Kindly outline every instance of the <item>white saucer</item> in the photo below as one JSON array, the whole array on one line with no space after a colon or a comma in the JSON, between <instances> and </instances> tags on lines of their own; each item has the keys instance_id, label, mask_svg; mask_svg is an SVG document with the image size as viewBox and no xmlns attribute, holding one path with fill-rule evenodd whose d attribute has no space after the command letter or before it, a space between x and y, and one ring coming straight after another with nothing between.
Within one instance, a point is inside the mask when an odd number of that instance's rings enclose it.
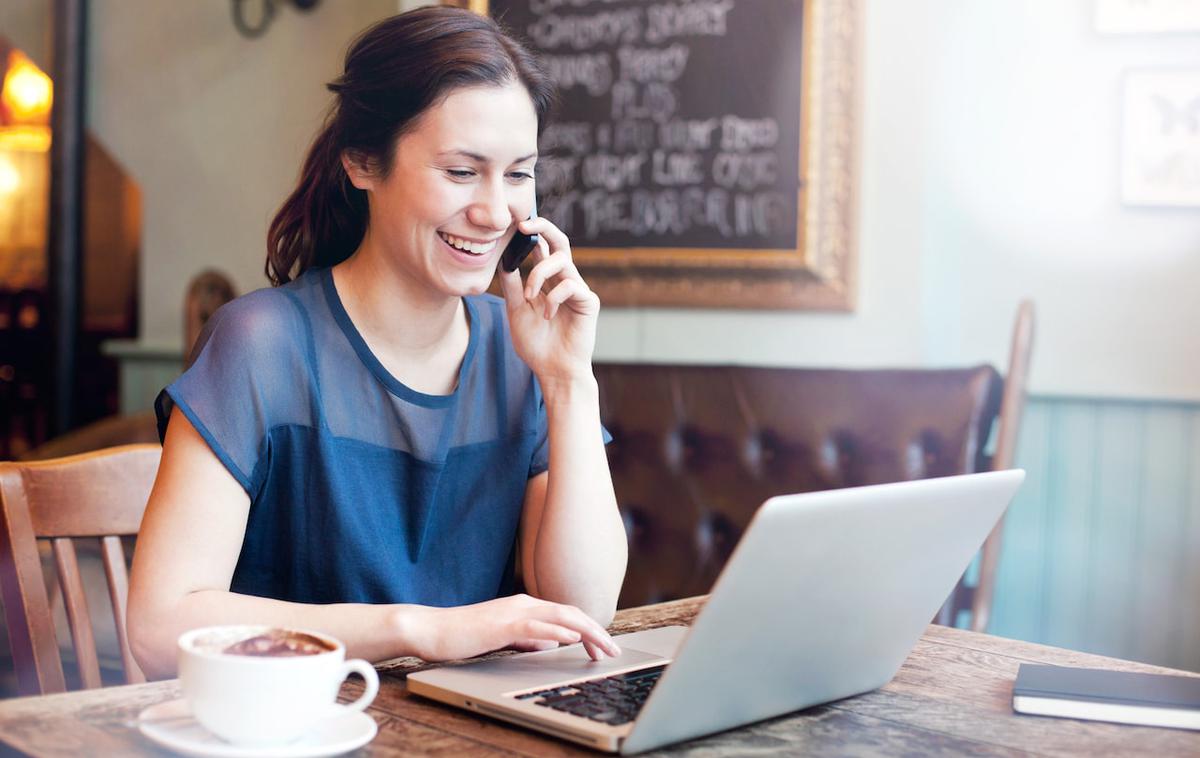
<instances>
[{"instance_id":1,"label":"white saucer","mask_svg":"<svg viewBox=\"0 0 1200 758\"><path fill-rule=\"evenodd\" d=\"M185 755L218 758L313 758L336 755L357 749L374 738L377 733L377 725L369 715L360 711L351 711L346 706L338 704L332 706L337 713L321 721L314 730L297 741L283 746L260 747L235 745L226 742L208 731L193 719L186 701L181 698L148 707L139 714L137 723L141 733L155 743Z\"/></svg>"}]
</instances>

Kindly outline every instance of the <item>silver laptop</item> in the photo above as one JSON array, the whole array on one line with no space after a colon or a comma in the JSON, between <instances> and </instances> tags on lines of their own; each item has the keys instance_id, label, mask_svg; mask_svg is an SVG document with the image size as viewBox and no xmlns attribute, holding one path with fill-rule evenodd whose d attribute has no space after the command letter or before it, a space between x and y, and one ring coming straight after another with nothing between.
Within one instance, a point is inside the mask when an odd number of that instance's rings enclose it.
<instances>
[{"instance_id":1,"label":"silver laptop","mask_svg":"<svg viewBox=\"0 0 1200 758\"><path fill-rule=\"evenodd\" d=\"M617 636L623 655L593 663L580 645L422 671L407 676L411 692L602 750L631 754L876 689L891 680L1023 481L1024 471L1012 470L769 498L759 509L691 627L667 627Z\"/></svg>"}]
</instances>

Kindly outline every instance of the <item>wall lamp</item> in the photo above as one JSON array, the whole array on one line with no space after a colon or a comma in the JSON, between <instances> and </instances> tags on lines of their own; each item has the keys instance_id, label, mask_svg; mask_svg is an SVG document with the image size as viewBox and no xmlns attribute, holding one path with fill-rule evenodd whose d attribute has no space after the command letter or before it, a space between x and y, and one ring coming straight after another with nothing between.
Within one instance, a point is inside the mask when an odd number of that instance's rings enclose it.
<instances>
[{"instance_id":1,"label":"wall lamp","mask_svg":"<svg viewBox=\"0 0 1200 758\"><path fill-rule=\"evenodd\" d=\"M53 88L50 78L19 50L0 40L0 138L0 149L21 150L44 152L49 149L50 137L49 117L53 99Z\"/></svg>"},{"instance_id":2,"label":"wall lamp","mask_svg":"<svg viewBox=\"0 0 1200 758\"><path fill-rule=\"evenodd\" d=\"M320 0L257 0L253 2L249 0L232 0L232 16L234 25L238 32L247 38L258 38L264 34L274 18L277 4L290 4L298 10L304 12L310 12L319 4ZM247 6L257 6L257 13L252 14L251 18L247 19Z\"/></svg>"}]
</instances>

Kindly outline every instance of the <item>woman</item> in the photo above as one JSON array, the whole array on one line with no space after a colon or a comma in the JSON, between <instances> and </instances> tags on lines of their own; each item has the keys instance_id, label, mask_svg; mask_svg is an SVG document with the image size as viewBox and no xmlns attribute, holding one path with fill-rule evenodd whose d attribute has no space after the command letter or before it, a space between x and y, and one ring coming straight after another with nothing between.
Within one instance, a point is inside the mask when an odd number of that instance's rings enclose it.
<instances>
[{"instance_id":1,"label":"woman","mask_svg":"<svg viewBox=\"0 0 1200 758\"><path fill-rule=\"evenodd\" d=\"M361 35L348 52L344 74L330 86L337 101L307 157L300 182L269 227L267 273L276 286L238 298L215 314L195 348L193 366L158 397L163 458L139 537L130 588L128 626L135 657L150 676L174 673L176 637L186 629L209 624L251 623L318 629L344 640L350 655L375 660L411 654L429 660L458 659L505 647L532 650L581 641L593 659L620 652L606 632L625 570L626 544L607 465L591 361L599 303L574 266L567 237L544 218L532 218L537 141L551 98L551 84L529 53L486 18L453 8L424 8L381 22ZM504 299L485 294L506 243L517 229L541 237L530 274L498 272ZM527 595L515 595L514 564L519 560Z\"/></svg>"}]
</instances>

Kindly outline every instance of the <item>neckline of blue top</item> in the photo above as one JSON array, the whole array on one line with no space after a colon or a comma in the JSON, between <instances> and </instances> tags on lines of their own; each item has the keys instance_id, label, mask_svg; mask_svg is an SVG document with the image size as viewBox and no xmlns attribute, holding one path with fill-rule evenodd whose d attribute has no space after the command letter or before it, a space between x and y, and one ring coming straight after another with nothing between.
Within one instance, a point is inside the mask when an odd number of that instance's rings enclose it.
<instances>
[{"instance_id":1,"label":"neckline of blue top","mask_svg":"<svg viewBox=\"0 0 1200 758\"><path fill-rule=\"evenodd\" d=\"M472 297L463 297L468 319L469 336L467 348L460 366L455 388L449 395L432 395L412 389L394 377L375 356L350 318L336 289L331 267L320 270L321 283L333 317L363 363L388 391L400 398L418 405L431 408L446 407L455 401L465 382L465 378L479 340L479 321Z\"/></svg>"}]
</instances>

